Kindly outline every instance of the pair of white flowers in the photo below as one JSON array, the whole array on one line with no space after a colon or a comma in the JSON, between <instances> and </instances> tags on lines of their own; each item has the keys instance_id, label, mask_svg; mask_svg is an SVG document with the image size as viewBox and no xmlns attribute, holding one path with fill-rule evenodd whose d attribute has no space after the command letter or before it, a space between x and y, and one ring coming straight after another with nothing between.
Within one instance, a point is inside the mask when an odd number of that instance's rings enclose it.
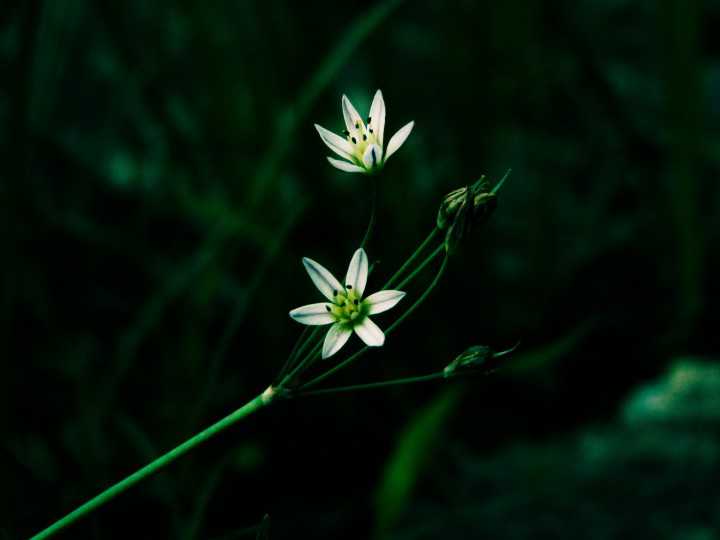
<instances>
[{"instance_id":1,"label":"pair of white flowers","mask_svg":"<svg viewBox=\"0 0 720 540\"><path fill-rule=\"evenodd\" d=\"M327 301L299 307L289 313L294 320L306 325L331 325L323 343L322 357L327 358L336 353L348 340L354 331L366 345L375 347L384 345L385 334L368 316L387 311L393 307L405 296L405 292L394 290L383 290L363 298L368 275L368 259L364 249L360 248L353 254L343 283L339 282L326 268L309 258L303 258L303 264L311 279ZM414 122L409 122L391 137L385 149L383 145L386 110L381 90L377 90L372 102L366 123L346 96L342 95L342 110L346 127L343 138L316 124L315 128L326 145L344 160L327 157L330 164L343 171L354 173L372 173L380 169L384 164L403 144L413 129Z\"/></svg>"}]
</instances>

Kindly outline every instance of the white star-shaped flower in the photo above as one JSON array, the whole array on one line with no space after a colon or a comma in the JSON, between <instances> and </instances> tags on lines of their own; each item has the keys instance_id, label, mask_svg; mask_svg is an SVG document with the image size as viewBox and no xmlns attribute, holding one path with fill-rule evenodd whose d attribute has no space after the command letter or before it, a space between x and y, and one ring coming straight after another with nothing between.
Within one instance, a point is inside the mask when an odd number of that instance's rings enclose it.
<instances>
[{"instance_id":1,"label":"white star-shaped flower","mask_svg":"<svg viewBox=\"0 0 720 540\"><path fill-rule=\"evenodd\" d=\"M290 311L289 315L295 320L306 325L331 325L323 344L322 357L327 358L334 354L346 343L353 331L369 346L383 346L385 338L383 331L370 319L369 315L381 313L392 308L405 296L405 292L394 290L388 290L377 292L363 299L363 295L368 275L368 259L364 249L360 248L352 256L343 286L326 268L308 258L303 258L303 263L312 281L328 301L303 306Z\"/></svg>"},{"instance_id":2,"label":"white star-shaped flower","mask_svg":"<svg viewBox=\"0 0 720 540\"><path fill-rule=\"evenodd\" d=\"M323 141L331 150L344 159L327 158L331 165L343 171L355 173L371 173L381 168L384 164L402 145L410 134L414 125L414 121L409 122L391 137L386 148L383 147L386 110L382 92L378 89L373 99L366 123L362 118L346 96L342 95L342 110L346 127L344 131L345 139L315 123L315 127Z\"/></svg>"}]
</instances>

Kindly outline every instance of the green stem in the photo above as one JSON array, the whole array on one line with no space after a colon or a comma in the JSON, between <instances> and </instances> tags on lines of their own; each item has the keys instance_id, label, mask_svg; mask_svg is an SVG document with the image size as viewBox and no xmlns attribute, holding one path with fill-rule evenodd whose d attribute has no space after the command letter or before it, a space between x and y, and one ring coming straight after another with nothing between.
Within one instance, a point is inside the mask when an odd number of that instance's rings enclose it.
<instances>
[{"instance_id":1,"label":"green stem","mask_svg":"<svg viewBox=\"0 0 720 540\"><path fill-rule=\"evenodd\" d=\"M276 380L282 379L282 378L291 368L298 356L302 354L310 341L314 338L318 330L317 326L311 330L311 326L305 326L292 349L287 359L281 369Z\"/></svg>"},{"instance_id":2,"label":"green stem","mask_svg":"<svg viewBox=\"0 0 720 540\"><path fill-rule=\"evenodd\" d=\"M415 251L411 255L406 261L385 284L380 290L387 290L397 278L407 269L434 238L439 231L438 227L434 227L432 231Z\"/></svg>"},{"instance_id":3,"label":"green stem","mask_svg":"<svg viewBox=\"0 0 720 540\"><path fill-rule=\"evenodd\" d=\"M505 182L513 170L509 168L499 182L492 188L490 193L494 195L498 192Z\"/></svg>"},{"instance_id":4,"label":"green stem","mask_svg":"<svg viewBox=\"0 0 720 540\"><path fill-rule=\"evenodd\" d=\"M418 383L438 379L447 378L442 371L427 375L402 378L379 382L362 384L346 386L302 392L293 395L293 397L301 397L319 395L341 393L380 388L384 387Z\"/></svg>"},{"instance_id":5,"label":"green stem","mask_svg":"<svg viewBox=\"0 0 720 540\"><path fill-rule=\"evenodd\" d=\"M313 348L293 370L286 376L282 380L278 386L278 388L283 388L286 384L291 383L294 378L305 369L309 362L317 358L318 354L319 354L323 343L323 339L320 339ZM322 327L318 327L319 330Z\"/></svg>"},{"instance_id":6,"label":"green stem","mask_svg":"<svg viewBox=\"0 0 720 540\"><path fill-rule=\"evenodd\" d=\"M446 254L435 277L429 286L410 308L405 311L386 331L386 335L389 334L398 326L422 304L436 286L444 273L448 262L448 256Z\"/></svg>"},{"instance_id":7,"label":"green stem","mask_svg":"<svg viewBox=\"0 0 720 540\"><path fill-rule=\"evenodd\" d=\"M441 244L408 276L401 282L395 286L400 290L408 283L428 265L434 259L445 249L445 245Z\"/></svg>"},{"instance_id":8,"label":"green stem","mask_svg":"<svg viewBox=\"0 0 720 540\"><path fill-rule=\"evenodd\" d=\"M311 326L305 326L301 334L295 344L288 358L288 363L290 363L296 359L298 355L302 353L307 344L307 340L312 340L313 335L307 336L311 331ZM316 328L312 328L313 331L318 329Z\"/></svg>"},{"instance_id":9,"label":"green stem","mask_svg":"<svg viewBox=\"0 0 720 540\"><path fill-rule=\"evenodd\" d=\"M448 258L446 254L436 276L428 287L423 293L387 330L384 334L388 335L416 309L429 295L436 286L443 274L447 264ZM370 347L365 346L342 362L299 387L301 391L313 387L339 371L345 368L370 349Z\"/></svg>"},{"instance_id":10,"label":"green stem","mask_svg":"<svg viewBox=\"0 0 720 540\"><path fill-rule=\"evenodd\" d=\"M31 538L31 540L40 540L50 537L125 491L137 483L160 470L202 443L244 418L257 411L270 402L265 396L259 395L232 413L206 429L200 432L176 447L102 492Z\"/></svg>"},{"instance_id":11,"label":"green stem","mask_svg":"<svg viewBox=\"0 0 720 540\"><path fill-rule=\"evenodd\" d=\"M364 236L360 244L359 248L364 248L369 240L372 234L375 222L376 209L377 205L378 193L378 185L377 176L373 175L372 179L373 185L373 189L371 205L371 210L370 217L366 231Z\"/></svg>"}]
</instances>

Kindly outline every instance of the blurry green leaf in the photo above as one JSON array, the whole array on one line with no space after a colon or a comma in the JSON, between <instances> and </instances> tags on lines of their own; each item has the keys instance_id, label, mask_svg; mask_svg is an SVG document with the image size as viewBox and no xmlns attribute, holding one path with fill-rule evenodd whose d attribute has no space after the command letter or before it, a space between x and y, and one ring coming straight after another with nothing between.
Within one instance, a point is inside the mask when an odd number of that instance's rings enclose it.
<instances>
[{"instance_id":1,"label":"blurry green leaf","mask_svg":"<svg viewBox=\"0 0 720 540\"><path fill-rule=\"evenodd\" d=\"M40 12L40 18L37 36L36 53L33 59L33 78L30 113L30 120L34 129L43 130L47 128L48 120L57 104L61 79L71 56L72 46L84 17L86 8L84 0L69 0L62 3L48 3Z\"/></svg>"},{"instance_id":2,"label":"blurry green leaf","mask_svg":"<svg viewBox=\"0 0 720 540\"><path fill-rule=\"evenodd\" d=\"M236 540L242 538L249 538L252 533L255 533L255 538L258 540L267 540L271 537L269 536L270 524L270 518L269 514L265 514L260 524L233 531L213 539L214 540Z\"/></svg>"},{"instance_id":3,"label":"blurry green leaf","mask_svg":"<svg viewBox=\"0 0 720 540\"><path fill-rule=\"evenodd\" d=\"M258 530L256 538L258 540L269 540L270 536L269 532L270 530L270 516L266 513L261 523Z\"/></svg>"},{"instance_id":4,"label":"blurry green leaf","mask_svg":"<svg viewBox=\"0 0 720 540\"><path fill-rule=\"evenodd\" d=\"M242 471L251 471L258 468L262 463L264 459L264 453L262 447L258 444L254 442L248 442L239 446L235 450L230 456L230 464L235 470Z\"/></svg>"},{"instance_id":5,"label":"blurry green leaf","mask_svg":"<svg viewBox=\"0 0 720 540\"><path fill-rule=\"evenodd\" d=\"M401 435L395 451L387 463L376 497L376 526L377 536L381 537L388 532L405 507L423 468L430 458L433 450L440 440L446 423L458 402L462 392L460 386L452 386L439 394L412 419Z\"/></svg>"},{"instance_id":6,"label":"blurry green leaf","mask_svg":"<svg viewBox=\"0 0 720 540\"><path fill-rule=\"evenodd\" d=\"M671 213L672 238L676 252L674 259L675 283L672 290L676 295L677 311L677 321L673 329L680 340L690 333L704 302L703 287L703 275L704 231L699 219L700 189L698 183L699 157L703 139L702 131L704 111L702 106L703 100L701 50L699 35L702 22L699 2L676 0L664 0L661 4L660 30L663 34L663 43L667 44L667 59L665 76L666 114L669 145L665 177L667 200Z\"/></svg>"},{"instance_id":7,"label":"blurry green leaf","mask_svg":"<svg viewBox=\"0 0 720 540\"><path fill-rule=\"evenodd\" d=\"M588 320L575 327L570 333L547 345L525 353L518 353L514 359L508 363L507 371L516 374L522 374L535 371L542 368L546 368L552 363L562 358L574 350L588 334L593 326L593 320Z\"/></svg>"},{"instance_id":8,"label":"blurry green leaf","mask_svg":"<svg viewBox=\"0 0 720 540\"><path fill-rule=\"evenodd\" d=\"M28 435L23 438L16 438L6 441L4 445L6 451L27 469L32 473L32 475L45 481L54 481L58 476L58 463L49 446L45 438L35 435Z\"/></svg>"}]
</instances>

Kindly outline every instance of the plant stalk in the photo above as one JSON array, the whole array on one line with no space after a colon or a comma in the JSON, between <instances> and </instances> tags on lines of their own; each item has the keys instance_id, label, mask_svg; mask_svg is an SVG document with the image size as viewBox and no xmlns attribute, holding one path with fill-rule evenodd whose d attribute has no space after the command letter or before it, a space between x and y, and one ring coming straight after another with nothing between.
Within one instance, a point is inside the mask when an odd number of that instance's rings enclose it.
<instances>
[{"instance_id":1,"label":"plant stalk","mask_svg":"<svg viewBox=\"0 0 720 540\"><path fill-rule=\"evenodd\" d=\"M82 517L113 499L144 479L155 473L207 440L228 428L240 420L256 412L271 402L272 394L267 391L254 398L229 415L192 437L117 483L111 486L31 538L31 540L40 540L49 538L75 522Z\"/></svg>"}]
</instances>

